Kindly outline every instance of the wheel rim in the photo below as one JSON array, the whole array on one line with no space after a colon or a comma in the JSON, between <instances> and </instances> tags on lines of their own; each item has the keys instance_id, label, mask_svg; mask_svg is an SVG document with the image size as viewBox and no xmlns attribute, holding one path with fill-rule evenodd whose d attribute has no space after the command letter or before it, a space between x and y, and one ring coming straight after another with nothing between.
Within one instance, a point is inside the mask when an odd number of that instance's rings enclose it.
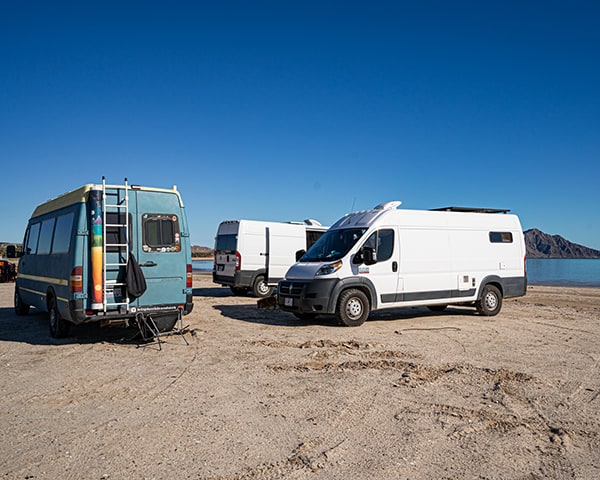
<instances>
[{"instance_id":1,"label":"wheel rim","mask_svg":"<svg viewBox=\"0 0 600 480\"><path fill-rule=\"evenodd\" d=\"M498 302L496 295L490 292L491 293L486 294L485 299L484 297L485 306L487 309L492 311L497 308Z\"/></svg>"},{"instance_id":2,"label":"wheel rim","mask_svg":"<svg viewBox=\"0 0 600 480\"><path fill-rule=\"evenodd\" d=\"M347 301L346 307L346 313L351 319L355 319L360 318L363 312L363 305L361 301L357 298L352 298Z\"/></svg>"},{"instance_id":3,"label":"wheel rim","mask_svg":"<svg viewBox=\"0 0 600 480\"><path fill-rule=\"evenodd\" d=\"M265 294L268 292L269 288L266 282L262 281L258 283L258 290L261 294Z\"/></svg>"}]
</instances>

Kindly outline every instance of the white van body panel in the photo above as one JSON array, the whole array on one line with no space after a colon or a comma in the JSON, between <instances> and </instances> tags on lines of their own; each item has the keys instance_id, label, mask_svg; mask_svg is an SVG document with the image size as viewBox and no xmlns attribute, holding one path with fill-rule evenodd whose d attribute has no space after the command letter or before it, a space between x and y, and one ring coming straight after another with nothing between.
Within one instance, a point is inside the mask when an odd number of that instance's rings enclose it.
<instances>
[{"instance_id":1,"label":"white van body panel","mask_svg":"<svg viewBox=\"0 0 600 480\"><path fill-rule=\"evenodd\" d=\"M215 239L215 263L213 273L213 282L242 291L253 288L258 277L262 277L269 287L275 287L279 280L283 279L287 270L296 260L295 256L297 251L309 248L308 239L310 234L319 235L325 232L328 228L318 225L310 225L298 222L273 222L241 219L223 222L219 225Z\"/></svg>"},{"instance_id":2,"label":"white van body panel","mask_svg":"<svg viewBox=\"0 0 600 480\"><path fill-rule=\"evenodd\" d=\"M483 286L490 284L498 287L504 297L524 295L526 286L525 265L525 246L521 226L517 215L458 211L425 211L384 208L353 213L342 218L331 227L327 236L354 228L362 235L341 259L334 255L332 261L314 261L311 257L323 254L318 245L288 270L285 280L279 284L279 304L282 309L299 314L336 313L337 299L344 290L351 287L364 291L368 298L370 310L395 307L423 305L444 305L479 301ZM372 238L380 239L381 234L393 239L393 245L388 245L384 258L371 265L358 261L365 245ZM342 263L334 273L322 274L323 269Z\"/></svg>"}]
</instances>

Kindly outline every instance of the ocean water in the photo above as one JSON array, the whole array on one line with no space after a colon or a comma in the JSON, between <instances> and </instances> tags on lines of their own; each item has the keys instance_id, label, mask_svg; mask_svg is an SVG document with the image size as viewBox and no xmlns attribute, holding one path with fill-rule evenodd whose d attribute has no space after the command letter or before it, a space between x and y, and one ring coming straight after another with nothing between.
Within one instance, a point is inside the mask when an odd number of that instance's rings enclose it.
<instances>
[{"instance_id":1,"label":"ocean water","mask_svg":"<svg viewBox=\"0 0 600 480\"><path fill-rule=\"evenodd\" d=\"M576 286L600 288L600 259L527 259L527 268L528 284L535 285ZM202 272L211 272L213 265L212 260L193 260L193 271Z\"/></svg>"},{"instance_id":2,"label":"ocean water","mask_svg":"<svg viewBox=\"0 0 600 480\"><path fill-rule=\"evenodd\" d=\"M528 284L533 285L579 286L600 288L600 259L527 259L527 270Z\"/></svg>"},{"instance_id":3,"label":"ocean water","mask_svg":"<svg viewBox=\"0 0 600 480\"><path fill-rule=\"evenodd\" d=\"M192 270L198 272L212 272L213 266L213 261L212 256L210 259L206 260L200 260L194 259L192 263Z\"/></svg>"}]
</instances>

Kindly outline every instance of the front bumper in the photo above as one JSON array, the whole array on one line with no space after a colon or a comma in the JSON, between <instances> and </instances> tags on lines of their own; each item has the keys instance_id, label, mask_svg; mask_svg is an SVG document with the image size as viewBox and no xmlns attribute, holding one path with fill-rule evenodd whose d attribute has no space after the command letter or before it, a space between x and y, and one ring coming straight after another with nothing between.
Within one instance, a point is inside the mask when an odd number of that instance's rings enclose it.
<instances>
[{"instance_id":1,"label":"front bumper","mask_svg":"<svg viewBox=\"0 0 600 480\"><path fill-rule=\"evenodd\" d=\"M335 313L335 301L332 294L340 279L323 279L306 281L286 280L279 281L278 287L277 300L279 308L284 311L295 313L300 313L331 314Z\"/></svg>"}]
</instances>

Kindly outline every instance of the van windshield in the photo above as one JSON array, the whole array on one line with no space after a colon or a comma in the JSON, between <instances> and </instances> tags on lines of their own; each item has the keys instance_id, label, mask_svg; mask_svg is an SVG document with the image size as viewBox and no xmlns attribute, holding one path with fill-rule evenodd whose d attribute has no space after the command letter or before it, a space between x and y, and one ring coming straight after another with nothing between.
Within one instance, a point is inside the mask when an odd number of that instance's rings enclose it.
<instances>
[{"instance_id":1,"label":"van windshield","mask_svg":"<svg viewBox=\"0 0 600 480\"><path fill-rule=\"evenodd\" d=\"M337 261L348 253L348 252L364 234L368 230L365 228L351 228L349 229L329 230L318 239L309 249L306 253L299 261L304 262Z\"/></svg>"}]
</instances>

